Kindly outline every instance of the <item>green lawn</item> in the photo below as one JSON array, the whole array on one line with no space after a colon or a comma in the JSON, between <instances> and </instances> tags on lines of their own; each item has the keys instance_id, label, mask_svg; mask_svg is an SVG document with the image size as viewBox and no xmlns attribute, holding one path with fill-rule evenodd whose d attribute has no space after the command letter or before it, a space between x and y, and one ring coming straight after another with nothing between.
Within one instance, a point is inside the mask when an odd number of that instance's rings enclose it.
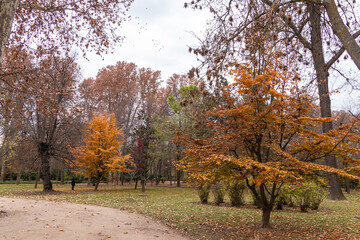
<instances>
[{"instance_id":1,"label":"green lawn","mask_svg":"<svg viewBox=\"0 0 360 240\"><path fill-rule=\"evenodd\" d=\"M55 193L43 195L41 189L34 189L33 185L0 185L0 196L39 199L54 201L62 201L117 208L152 216L173 227L188 233L193 239L360 239L360 220L354 218L355 216L360 217L360 191L346 196L349 201L341 202L326 201L321 205L319 210L302 213L297 209L286 208L280 211L276 210L271 215L272 229L260 229L261 211L249 204L240 208L230 207L227 203L222 206L206 205L200 204L196 190L189 188L147 187L145 194L138 190L118 186L100 185L98 191L94 193L93 188L82 185L76 185L75 191L71 191L71 186L69 184L64 186L54 185Z\"/></svg>"}]
</instances>

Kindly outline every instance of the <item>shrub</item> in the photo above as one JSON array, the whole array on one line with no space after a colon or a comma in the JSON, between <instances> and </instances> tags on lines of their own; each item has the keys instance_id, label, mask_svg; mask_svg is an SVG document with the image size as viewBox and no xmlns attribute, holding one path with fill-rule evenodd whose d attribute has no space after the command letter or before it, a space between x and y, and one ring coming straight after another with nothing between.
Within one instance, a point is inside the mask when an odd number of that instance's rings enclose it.
<instances>
[{"instance_id":1,"label":"shrub","mask_svg":"<svg viewBox=\"0 0 360 240\"><path fill-rule=\"evenodd\" d=\"M300 186L293 186L292 194L296 200L296 202L300 208L302 212L306 212L308 208L312 209L313 210L317 210L322 201L326 198L328 194L326 189L323 188L319 185L313 182L307 181L309 182L306 182Z\"/></svg>"},{"instance_id":2,"label":"shrub","mask_svg":"<svg viewBox=\"0 0 360 240\"><path fill-rule=\"evenodd\" d=\"M227 185L227 192L230 199L231 205L237 207L242 206L244 203L244 192L245 186L243 182L239 181L229 181Z\"/></svg>"},{"instance_id":3,"label":"shrub","mask_svg":"<svg viewBox=\"0 0 360 240\"><path fill-rule=\"evenodd\" d=\"M208 201L210 190L210 184L206 182L205 183L201 183L198 187L198 192L201 203L206 204Z\"/></svg>"},{"instance_id":4,"label":"shrub","mask_svg":"<svg viewBox=\"0 0 360 240\"><path fill-rule=\"evenodd\" d=\"M213 196L214 194L215 204L218 205L222 203L224 203L224 197L226 192L224 187L222 183L217 183L213 186L212 190Z\"/></svg>"},{"instance_id":5,"label":"shrub","mask_svg":"<svg viewBox=\"0 0 360 240\"><path fill-rule=\"evenodd\" d=\"M287 188L285 187L287 186L282 186L282 188L281 188L277 197L275 200L276 209L281 210L283 209L283 205L287 205L288 203L289 193Z\"/></svg>"}]
</instances>

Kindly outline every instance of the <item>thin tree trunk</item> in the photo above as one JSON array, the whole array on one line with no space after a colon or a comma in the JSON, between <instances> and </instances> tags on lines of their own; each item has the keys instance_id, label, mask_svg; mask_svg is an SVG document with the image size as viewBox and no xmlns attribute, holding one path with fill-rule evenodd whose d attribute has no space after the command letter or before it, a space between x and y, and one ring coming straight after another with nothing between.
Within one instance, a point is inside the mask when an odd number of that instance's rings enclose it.
<instances>
[{"instance_id":1,"label":"thin tree trunk","mask_svg":"<svg viewBox=\"0 0 360 240\"><path fill-rule=\"evenodd\" d=\"M41 168L37 169L36 173L35 186L35 190L37 187L38 183L40 179L40 169Z\"/></svg>"},{"instance_id":2,"label":"thin tree trunk","mask_svg":"<svg viewBox=\"0 0 360 240\"><path fill-rule=\"evenodd\" d=\"M4 0L0 1L0 67L2 64L2 60L4 55L5 49L9 36L10 36L11 28L15 14L17 8L19 3L19 0Z\"/></svg>"},{"instance_id":3,"label":"thin tree trunk","mask_svg":"<svg viewBox=\"0 0 360 240\"><path fill-rule=\"evenodd\" d=\"M122 187L124 184L125 178L124 174L121 174L121 183ZM130 180L131 182L132 177Z\"/></svg>"},{"instance_id":4,"label":"thin tree trunk","mask_svg":"<svg viewBox=\"0 0 360 240\"><path fill-rule=\"evenodd\" d=\"M180 187L181 185L181 178L182 172L183 171L179 170L177 172L177 187Z\"/></svg>"},{"instance_id":5,"label":"thin tree trunk","mask_svg":"<svg viewBox=\"0 0 360 240\"><path fill-rule=\"evenodd\" d=\"M162 164L162 160L160 160L157 165L157 169L156 180L156 186L159 185L160 180L161 176Z\"/></svg>"},{"instance_id":6,"label":"thin tree trunk","mask_svg":"<svg viewBox=\"0 0 360 240\"><path fill-rule=\"evenodd\" d=\"M65 183L65 170L63 167L61 170L61 180L60 178L61 182L61 185L64 185Z\"/></svg>"},{"instance_id":7,"label":"thin tree trunk","mask_svg":"<svg viewBox=\"0 0 360 240\"><path fill-rule=\"evenodd\" d=\"M91 185L91 177L90 176L88 177L87 186L89 186Z\"/></svg>"},{"instance_id":8,"label":"thin tree trunk","mask_svg":"<svg viewBox=\"0 0 360 240\"><path fill-rule=\"evenodd\" d=\"M345 179L346 183L345 181L346 187L346 191L349 195L350 194L350 190L351 192L350 187L350 179L347 178Z\"/></svg>"},{"instance_id":9,"label":"thin tree trunk","mask_svg":"<svg viewBox=\"0 0 360 240\"><path fill-rule=\"evenodd\" d=\"M321 15L320 5L308 2L307 4L309 13L310 13L311 31L312 54L317 77L318 91L320 99L320 103L321 117L327 118L331 118L331 104L328 87L328 74L325 63L323 50L321 28ZM335 200L346 200L341 188L340 182L338 177L331 174L326 174L329 182L330 199ZM335 156L326 156L325 161L328 166L335 168L337 168L337 164ZM323 133L327 133L333 129L332 121L321 124Z\"/></svg>"},{"instance_id":10,"label":"thin tree trunk","mask_svg":"<svg viewBox=\"0 0 360 240\"><path fill-rule=\"evenodd\" d=\"M145 179L141 179L142 192L144 193L145 191Z\"/></svg>"},{"instance_id":11,"label":"thin tree trunk","mask_svg":"<svg viewBox=\"0 0 360 240\"><path fill-rule=\"evenodd\" d=\"M135 191L137 188L138 182L138 178L136 178L135 181Z\"/></svg>"},{"instance_id":12,"label":"thin tree trunk","mask_svg":"<svg viewBox=\"0 0 360 240\"><path fill-rule=\"evenodd\" d=\"M22 175L21 170L19 167L17 174L16 181L16 185L19 185L21 180L21 173Z\"/></svg>"},{"instance_id":13,"label":"thin tree trunk","mask_svg":"<svg viewBox=\"0 0 360 240\"><path fill-rule=\"evenodd\" d=\"M171 165L169 168L169 173L168 171L169 176L170 186L172 186L172 176Z\"/></svg>"},{"instance_id":14,"label":"thin tree trunk","mask_svg":"<svg viewBox=\"0 0 360 240\"><path fill-rule=\"evenodd\" d=\"M96 181L95 187L94 191L96 191L98 188L100 181L99 179L97 180Z\"/></svg>"}]
</instances>

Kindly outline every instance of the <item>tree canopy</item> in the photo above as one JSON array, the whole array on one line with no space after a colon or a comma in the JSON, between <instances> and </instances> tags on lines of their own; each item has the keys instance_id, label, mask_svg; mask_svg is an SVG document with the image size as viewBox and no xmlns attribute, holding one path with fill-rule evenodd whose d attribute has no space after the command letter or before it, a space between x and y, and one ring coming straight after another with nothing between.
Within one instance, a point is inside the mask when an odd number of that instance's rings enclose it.
<instances>
[{"instance_id":1,"label":"tree canopy","mask_svg":"<svg viewBox=\"0 0 360 240\"><path fill-rule=\"evenodd\" d=\"M268 228L270 214L279 190L284 183L297 184L309 178L315 179L321 178L323 171L351 178L360 178L347 173L346 170L339 170L319 163L328 155L341 156L343 160L353 164L359 164L360 161L352 157L349 153L359 153L359 150L355 147L359 140L353 123L331 131L327 133L318 132L316 126L332 119L326 118L316 118L310 115L315 106L310 102L310 97L299 85L299 76L275 68L264 71L263 74L255 74L246 66L236 65L231 72L235 82L226 87L224 93L227 104L218 106L214 110L207 112L207 135L197 138L185 133L179 135L174 139L186 145L185 153L186 157L178 162L183 170L190 172L193 179L202 182L215 182L225 178L244 180L256 199L261 205L263 212L262 226Z\"/></svg>"},{"instance_id":2,"label":"tree canopy","mask_svg":"<svg viewBox=\"0 0 360 240\"><path fill-rule=\"evenodd\" d=\"M114 114L109 115L104 113L100 115L94 115L91 121L88 122L87 129L85 133L84 146L73 149L73 153L76 159L75 162L75 166L79 168L79 173L86 175L84 176L93 177L96 181L95 189L96 191L100 182L110 171L127 172L131 165L130 156L128 155L123 156L120 150L123 143L122 136L122 131L117 128Z\"/></svg>"}]
</instances>

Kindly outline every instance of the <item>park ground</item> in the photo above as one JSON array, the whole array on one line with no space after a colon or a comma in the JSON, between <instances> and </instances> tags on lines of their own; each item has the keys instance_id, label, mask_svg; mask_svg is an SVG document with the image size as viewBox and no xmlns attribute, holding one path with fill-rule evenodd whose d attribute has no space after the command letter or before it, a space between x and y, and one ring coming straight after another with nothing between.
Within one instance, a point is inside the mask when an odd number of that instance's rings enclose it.
<instances>
[{"instance_id":1,"label":"park ground","mask_svg":"<svg viewBox=\"0 0 360 240\"><path fill-rule=\"evenodd\" d=\"M99 190L95 191L86 185L76 185L75 190L71 190L70 184L53 186L56 191L50 194L45 194L39 189L34 189L33 185L21 184L23 185L2 184L0 188L1 199L0 204L0 224L2 229L17 230L20 237L12 239L32 239L30 238L21 238L21 233L25 237L40 231L42 239L62 239L67 234L75 239L75 231L81 240L88 232L86 226L91 230L90 235L98 239L215 239L352 239L360 239L360 192L356 191L346 195L348 201L339 202L326 200L317 211L302 212L298 209L288 208L281 210L274 210L271 216L271 229L260 229L261 211L252 205L250 197L246 196L246 205L239 208L231 207L229 203L225 203L219 206L213 205L211 197L209 205L200 204L196 190L192 188L180 188L163 186L159 187L147 187L145 194L128 186L100 185ZM21 225L8 221L14 214L18 214ZM33 215L26 217L21 212L29 212L39 206ZM73 223L61 222L64 217L75 220ZM75 216L79 216L83 214L82 220L76 220ZM54 233L52 238L45 234ZM56 209L64 213L60 216ZM141 238L141 234L145 234L146 238ZM15 205L18 208L11 211ZM99 208L95 206L107 207L109 208ZM90 240L93 238L85 237Z\"/></svg>"}]
</instances>

